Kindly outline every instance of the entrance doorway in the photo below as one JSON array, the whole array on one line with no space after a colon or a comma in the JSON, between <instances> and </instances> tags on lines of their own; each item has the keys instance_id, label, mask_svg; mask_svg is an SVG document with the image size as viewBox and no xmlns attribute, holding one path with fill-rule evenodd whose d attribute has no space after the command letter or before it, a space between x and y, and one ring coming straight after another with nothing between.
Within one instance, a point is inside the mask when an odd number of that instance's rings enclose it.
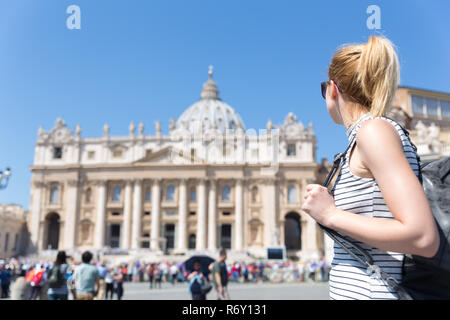
<instances>
[{"instance_id":1,"label":"entrance doorway","mask_svg":"<svg viewBox=\"0 0 450 320\"><path fill-rule=\"evenodd\" d=\"M286 215L285 220L284 228L285 242L286 250L301 250L301 232L300 215L295 212L291 212Z\"/></svg>"},{"instance_id":2,"label":"entrance doorway","mask_svg":"<svg viewBox=\"0 0 450 320\"><path fill-rule=\"evenodd\" d=\"M221 248L227 249L231 249L232 239L232 228L231 224L222 224L220 230L220 244Z\"/></svg>"},{"instance_id":3,"label":"entrance doorway","mask_svg":"<svg viewBox=\"0 0 450 320\"><path fill-rule=\"evenodd\" d=\"M54 250L58 249L59 238L60 232L60 218L59 214L55 213L51 213L46 217L47 236L45 248L48 249Z\"/></svg>"}]
</instances>

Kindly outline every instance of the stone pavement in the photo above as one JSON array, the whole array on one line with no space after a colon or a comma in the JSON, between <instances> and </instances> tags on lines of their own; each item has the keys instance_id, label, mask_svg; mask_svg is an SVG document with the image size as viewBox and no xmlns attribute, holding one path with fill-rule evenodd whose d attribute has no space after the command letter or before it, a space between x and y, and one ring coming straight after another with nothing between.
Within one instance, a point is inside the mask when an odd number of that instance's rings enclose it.
<instances>
[{"instance_id":1,"label":"stone pavement","mask_svg":"<svg viewBox=\"0 0 450 320\"><path fill-rule=\"evenodd\" d=\"M323 283L305 282L303 283L232 283L229 284L229 291L231 299L236 300L329 300L328 283ZM178 283L174 285L167 283L162 283L161 288L156 288L150 289L148 283L132 283L126 282L124 285L124 293L123 300L190 300L191 297L188 291L187 283ZM207 300L215 300L214 288L207 296ZM71 294L68 299L72 299ZM9 299L0 299L1 300L10 300Z\"/></svg>"},{"instance_id":2,"label":"stone pavement","mask_svg":"<svg viewBox=\"0 0 450 320\"><path fill-rule=\"evenodd\" d=\"M305 283L281 283L277 284L271 283L229 283L229 289L230 297L234 300L329 300L328 287L328 283L319 283L307 282ZM150 289L148 283L125 283L123 300L184 300L191 299L186 283L178 283L174 285L167 283L162 284L161 289L157 288ZM207 297L209 299L215 299L215 294L212 290Z\"/></svg>"}]
</instances>

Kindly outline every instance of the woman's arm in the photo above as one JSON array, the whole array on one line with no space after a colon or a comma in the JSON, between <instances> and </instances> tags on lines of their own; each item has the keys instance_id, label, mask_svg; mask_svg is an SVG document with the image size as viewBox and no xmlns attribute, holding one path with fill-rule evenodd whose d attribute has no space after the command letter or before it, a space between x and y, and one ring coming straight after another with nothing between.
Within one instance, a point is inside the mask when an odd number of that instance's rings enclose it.
<instances>
[{"instance_id":1,"label":"woman's arm","mask_svg":"<svg viewBox=\"0 0 450 320\"><path fill-rule=\"evenodd\" d=\"M338 209L333 205L327 205L326 195L330 196L324 187L316 185L309 185L306 190L311 192L306 202L306 210L310 210L308 201L325 203L313 205L315 212L308 212L320 223L362 242L385 251L391 251L428 257L434 256L439 246L439 237L428 201L421 185L411 168L404 154L400 138L395 128L389 123L382 119L373 119L365 122L359 130L356 138L359 154L365 167L369 169L377 182L387 205L394 219L373 218L363 216L350 212Z\"/></svg>"}]
</instances>

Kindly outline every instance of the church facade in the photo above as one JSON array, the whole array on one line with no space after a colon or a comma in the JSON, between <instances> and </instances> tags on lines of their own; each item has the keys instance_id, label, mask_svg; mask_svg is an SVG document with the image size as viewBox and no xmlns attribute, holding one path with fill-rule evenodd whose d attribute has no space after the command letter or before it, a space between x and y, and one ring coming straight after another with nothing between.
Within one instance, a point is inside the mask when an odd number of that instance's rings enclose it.
<instances>
[{"instance_id":1,"label":"church facade","mask_svg":"<svg viewBox=\"0 0 450 320\"><path fill-rule=\"evenodd\" d=\"M156 122L154 134L144 134L144 123L130 124L128 136L110 136L107 123L103 128L103 137L83 137L78 124L72 132L60 118L49 132L39 128L32 173L29 225L31 240L35 250L59 249L72 250L115 248L126 250L172 253L184 253L190 250L215 252L220 248L226 248L235 252L250 252L262 257L267 247L284 246L289 253L299 255L303 258L318 257L325 253L323 233L309 216L301 211L304 187L310 183L319 183L323 178L316 160L316 140L312 123L306 127L290 112L283 123L277 127L269 120L264 130L246 130L243 120L233 108L219 98L218 90L210 68L209 79L204 83L200 99L188 108L176 121L171 118L169 134L162 134L160 122Z\"/></svg>"}]
</instances>

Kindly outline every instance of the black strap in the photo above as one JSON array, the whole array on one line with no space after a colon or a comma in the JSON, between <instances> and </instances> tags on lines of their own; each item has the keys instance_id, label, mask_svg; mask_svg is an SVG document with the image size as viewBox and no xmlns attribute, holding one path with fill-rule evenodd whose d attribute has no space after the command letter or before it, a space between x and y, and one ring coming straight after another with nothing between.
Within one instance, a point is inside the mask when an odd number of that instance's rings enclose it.
<instances>
[{"instance_id":1,"label":"black strap","mask_svg":"<svg viewBox=\"0 0 450 320\"><path fill-rule=\"evenodd\" d=\"M371 256L366 251L356 244L352 243L340 235L339 233L320 224L319 225L322 230L336 242L342 246L345 250L366 267L373 264L373 260ZM344 152L336 154L333 162L333 166L326 178L323 184L323 186L328 188L329 184L335 175L336 175L340 172L342 159L345 155L351 146L351 142ZM357 256L351 251L347 250L347 248L351 248L352 247L361 255L366 258L366 262Z\"/></svg>"}]
</instances>

